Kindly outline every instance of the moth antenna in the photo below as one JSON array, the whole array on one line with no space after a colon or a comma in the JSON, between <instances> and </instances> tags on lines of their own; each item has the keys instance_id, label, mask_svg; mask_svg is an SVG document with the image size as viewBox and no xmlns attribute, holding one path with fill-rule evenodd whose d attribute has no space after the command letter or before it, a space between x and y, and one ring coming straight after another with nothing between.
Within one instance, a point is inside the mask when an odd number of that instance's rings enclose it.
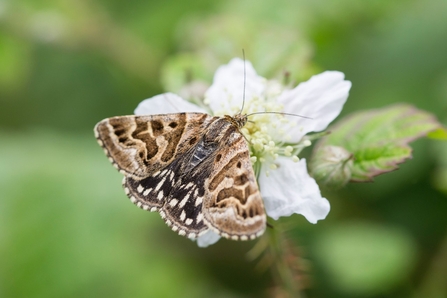
<instances>
[{"instance_id":1,"label":"moth antenna","mask_svg":"<svg viewBox=\"0 0 447 298\"><path fill-rule=\"evenodd\" d=\"M303 118L308 119L313 119L313 118L300 115L296 114L287 113L281 112L276 112L270 111L272 112L266 111L262 112L257 112L251 113L245 116L247 116L247 117L258 114L277 114L291 116Z\"/></svg>"},{"instance_id":2,"label":"moth antenna","mask_svg":"<svg viewBox=\"0 0 447 298\"><path fill-rule=\"evenodd\" d=\"M243 101L241 109L239 113L239 115L242 114L243 109L244 107L245 101L245 97L246 81L246 66L245 57L245 53L244 49L242 49L243 63L244 68L244 72L243 89Z\"/></svg>"}]
</instances>

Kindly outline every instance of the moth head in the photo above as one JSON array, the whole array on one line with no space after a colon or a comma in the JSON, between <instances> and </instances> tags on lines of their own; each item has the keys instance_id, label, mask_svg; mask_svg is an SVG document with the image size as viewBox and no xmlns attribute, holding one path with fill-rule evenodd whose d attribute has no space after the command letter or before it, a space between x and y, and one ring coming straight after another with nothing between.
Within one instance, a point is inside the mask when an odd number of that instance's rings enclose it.
<instances>
[{"instance_id":1,"label":"moth head","mask_svg":"<svg viewBox=\"0 0 447 298\"><path fill-rule=\"evenodd\" d=\"M239 128L241 128L246 124L247 120L247 115L238 114L234 116L225 115L224 118L228 121L233 125Z\"/></svg>"}]
</instances>

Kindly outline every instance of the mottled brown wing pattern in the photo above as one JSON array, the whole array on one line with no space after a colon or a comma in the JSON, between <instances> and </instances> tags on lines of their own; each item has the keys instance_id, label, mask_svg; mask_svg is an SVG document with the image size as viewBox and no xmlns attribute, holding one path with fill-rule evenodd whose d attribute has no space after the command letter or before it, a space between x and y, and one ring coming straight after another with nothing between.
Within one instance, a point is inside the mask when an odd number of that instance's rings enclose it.
<instances>
[{"instance_id":1,"label":"mottled brown wing pattern","mask_svg":"<svg viewBox=\"0 0 447 298\"><path fill-rule=\"evenodd\" d=\"M237 240L244 240L253 239L263 234L266 226L266 217L263 203L250 159L249 149L246 141L242 134L238 131L237 127L229 126L227 135L224 139L224 145L219 147L215 154L214 163L210 174L205 183L205 198L204 205L202 210L205 221L211 229L226 238Z\"/></svg>"},{"instance_id":2,"label":"mottled brown wing pattern","mask_svg":"<svg viewBox=\"0 0 447 298\"><path fill-rule=\"evenodd\" d=\"M203 222L203 216L204 180L209 176L211 169L208 163L213 152L216 148L216 144L212 142L204 143L204 136L209 131L205 129L200 137L198 143L176 159L168 166L149 177L139 180L127 177L124 184L125 190L132 202L143 209L154 211L159 211L160 215L171 228L179 234L194 239L210 228Z\"/></svg>"},{"instance_id":3,"label":"mottled brown wing pattern","mask_svg":"<svg viewBox=\"0 0 447 298\"><path fill-rule=\"evenodd\" d=\"M144 116L128 116L108 118L100 122L95 128L97 138L111 161L125 176L123 183L124 188L131 201L141 208L150 211L158 211L167 224L180 235L195 238L210 228L224 237L236 240L254 239L265 231L266 219L263 204L250 160L248 145L239 130L245 123L246 118L242 116L220 118L198 113L175 114Z\"/></svg>"},{"instance_id":4,"label":"mottled brown wing pattern","mask_svg":"<svg viewBox=\"0 0 447 298\"><path fill-rule=\"evenodd\" d=\"M144 178L164 168L198 142L200 135L209 124L212 118L211 116L201 113L180 113L176 114L155 115L139 116L123 116L108 118L98 123L95 127L94 131L99 144L103 147L106 154L112 163L121 173L139 179Z\"/></svg>"},{"instance_id":5,"label":"mottled brown wing pattern","mask_svg":"<svg viewBox=\"0 0 447 298\"><path fill-rule=\"evenodd\" d=\"M134 204L143 209L153 211L158 211L169 227L180 235L189 237L194 239L207 230L208 226L203 221L202 208L203 186L201 190L196 182L197 176L193 175L182 175L181 166L186 159L180 158L166 168L157 172L152 176L139 180L130 177L124 178L123 185L126 193Z\"/></svg>"}]
</instances>

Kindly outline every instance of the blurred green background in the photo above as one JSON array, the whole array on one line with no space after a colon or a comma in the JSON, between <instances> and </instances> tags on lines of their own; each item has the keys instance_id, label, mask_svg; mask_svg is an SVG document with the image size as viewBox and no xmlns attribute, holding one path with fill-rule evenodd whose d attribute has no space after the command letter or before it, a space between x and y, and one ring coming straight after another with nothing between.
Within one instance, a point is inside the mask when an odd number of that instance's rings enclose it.
<instances>
[{"instance_id":1,"label":"blurred green background","mask_svg":"<svg viewBox=\"0 0 447 298\"><path fill-rule=\"evenodd\" d=\"M379 107L398 102L406 102L433 113L446 125L447 117L447 0L406 1L308 0L177 1L0 0L0 297L286 297L278 290L273 265L261 266L259 259L251 260L247 254L256 242L235 242L223 240L206 249L198 248L195 243L170 231L157 214L141 211L129 202L121 188L121 175L113 169L96 143L92 129L99 120L111 116L131 114L139 101L165 91L188 92L180 88L190 79L210 84L215 68L244 52L259 74L269 78L279 77L287 70L295 82L327 69L343 71L354 84L342 116L354 111ZM312 226L299 215L281 221L291 227L287 234L297 257L288 264L299 269L296 277L305 297L447 297L447 144L422 138L413 143L414 156L397 171L378 177L374 183L350 185L341 191L323 191L331 203L331 212L326 220Z\"/></svg>"}]
</instances>

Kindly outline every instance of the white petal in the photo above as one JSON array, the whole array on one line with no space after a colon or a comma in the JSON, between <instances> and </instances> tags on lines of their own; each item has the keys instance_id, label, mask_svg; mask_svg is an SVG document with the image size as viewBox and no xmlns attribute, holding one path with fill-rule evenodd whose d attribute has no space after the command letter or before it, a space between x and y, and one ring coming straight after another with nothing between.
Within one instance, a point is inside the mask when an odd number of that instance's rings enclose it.
<instances>
[{"instance_id":1,"label":"white petal","mask_svg":"<svg viewBox=\"0 0 447 298\"><path fill-rule=\"evenodd\" d=\"M142 101L137 107L134 112L135 115L149 115L164 114L184 112L199 112L206 113L206 111L194 104L190 102L183 99L177 95L172 93L164 93Z\"/></svg>"},{"instance_id":2,"label":"white petal","mask_svg":"<svg viewBox=\"0 0 447 298\"><path fill-rule=\"evenodd\" d=\"M214 76L213 83L207 91L205 97L209 102L211 109L218 112L220 111L233 112L235 113L242 108L244 88L244 61L238 58L234 58L227 65L223 65L218 68ZM246 74L245 83L245 93L246 103L255 96L261 96L264 90L265 79L257 75L252 65L249 61L245 61Z\"/></svg>"},{"instance_id":3,"label":"white petal","mask_svg":"<svg viewBox=\"0 0 447 298\"><path fill-rule=\"evenodd\" d=\"M288 118L297 123L296 127L284 128L292 131L291 142L298 142L303 136L309 132L316 132L324 130L338 115L341 111L343 106L347 99L352 82L344 80L344 74L336 71L327 71L314 76L306 82L300 84L294 89L284 91L277 100L284 105L284 112L296 114L311 118L311 119L292 117Z\"/></svg>"},{"instance_id":4,"label":"white petal","mask_svg":"<svg viewBox=\"0 0 447 298\"><path fill-rule=\"evenodd\" d=\"M220 236L211 230L208 230L207 232L197 238L197 243L199 247L206 247L215 243L221 238Z\"/></svg>"},{"instance_id":5,"label":"white petal","mask_svg":"<svg viewBox=\"0 0 447 298\"><path fill-rule=\"evenodd\" d=\"M309 222L314 223L326 217L329 212L330 208L328 200L322 197L318 186L314 179L310 177L307 172L306 161L303 159L296 163L289 158L283 157L278 157L275 161L279 167L278 169L269 171L269 176L267 177L263 168L261 171L259 181L262 197L263 197L266 211L269 216L276 220L282 216L289 216L294 213L303 215Z\"/></svg>"}]
</instances>

